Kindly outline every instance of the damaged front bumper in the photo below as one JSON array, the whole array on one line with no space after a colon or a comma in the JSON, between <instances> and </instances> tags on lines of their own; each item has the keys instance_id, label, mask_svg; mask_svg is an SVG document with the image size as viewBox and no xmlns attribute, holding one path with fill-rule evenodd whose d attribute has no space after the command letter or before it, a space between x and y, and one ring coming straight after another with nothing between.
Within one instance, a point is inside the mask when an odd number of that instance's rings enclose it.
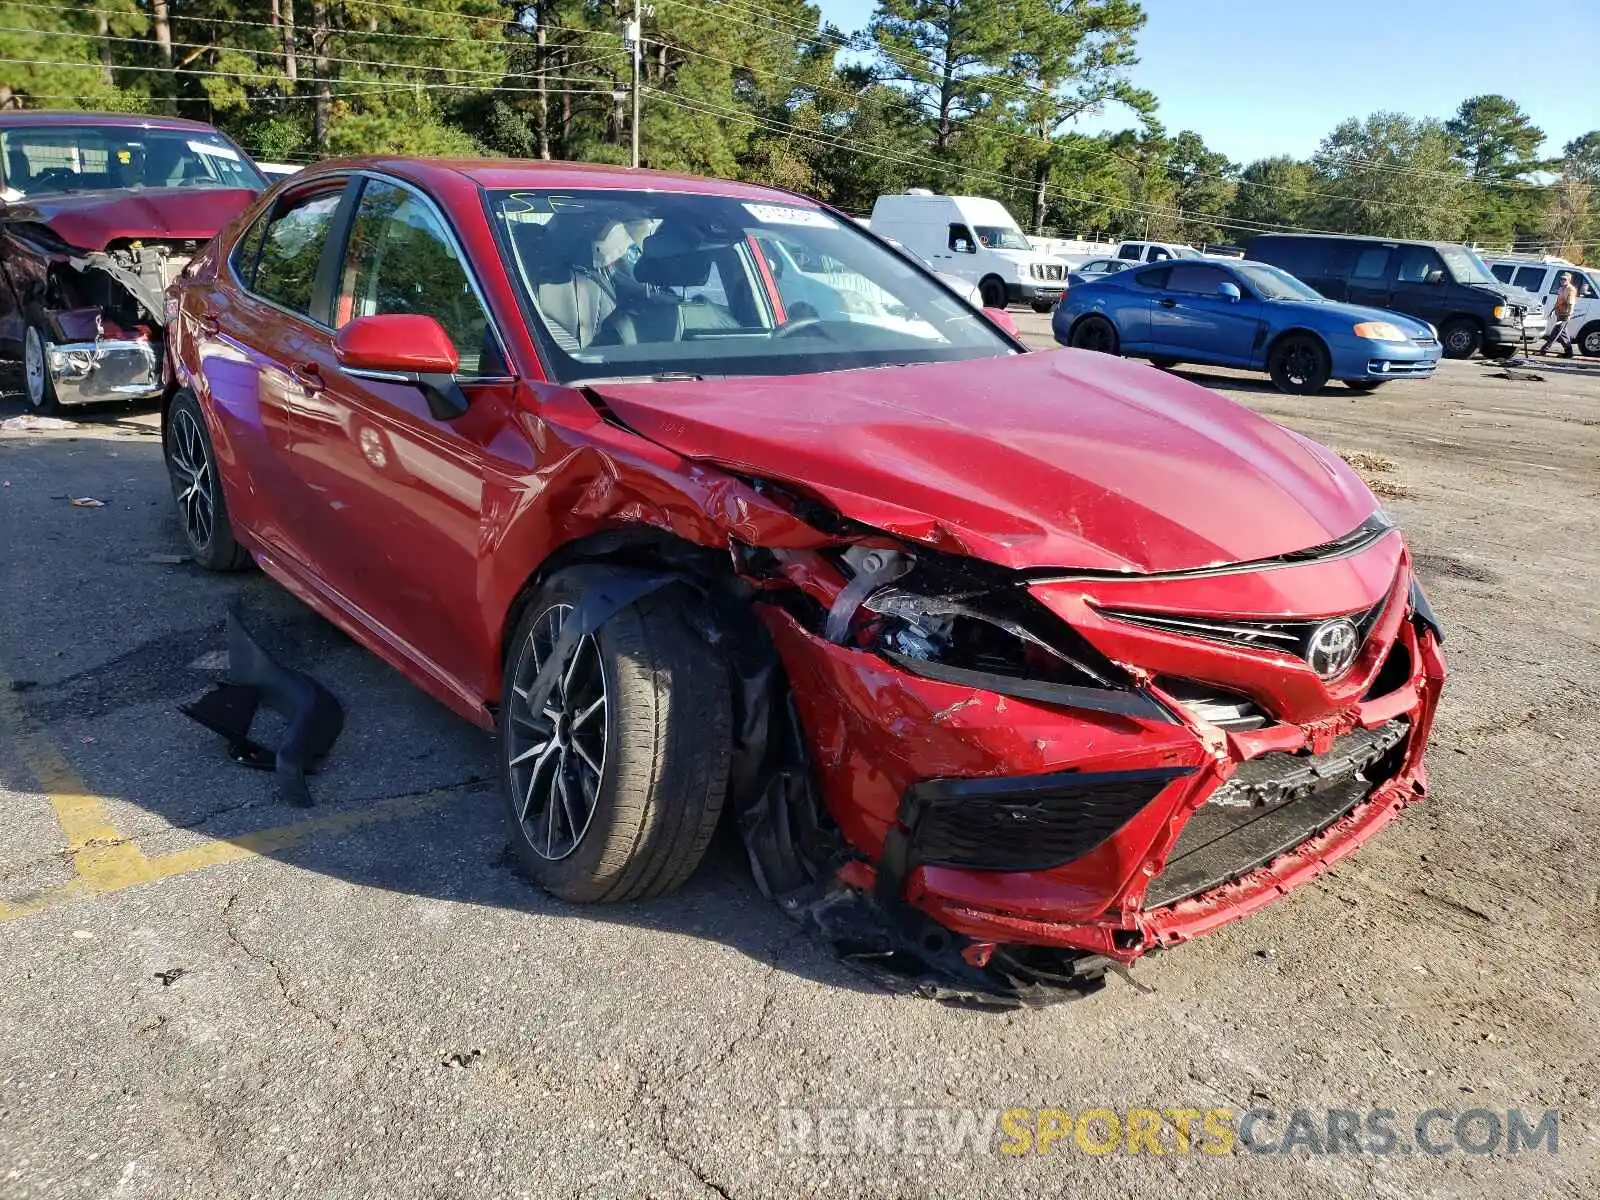
<instances>
[{"instance_id":1,"label":"damaged front bumper","mask_svg":"<svg viewBox=\"0 0 1600 1200\"><path fill-rule=\"evenodd\" d=\"M45 343L45 366L53 384L57 401L63 406L143 399L159 395L163 386L160 350L151 340L140 338L100 338L92 341Z\"/></svg>"},{"instance_id":2,"label":"damaged front bumper","mask_svg":"<svg viewBox=\"0 0 1600 1200\"><path fill-rule=\"evenodd\" d=\"M1268 717L1228 728L1216 708L1187 702L1152 671L1146 686L1160 713L1091 711L929 678L884 658L827 641L781 611L766 617L791 685L827 809L854 853L837 868L827 899L813 914L826 933L849 890L901 933L880 954L910 950L971 998L1032 1004L1086 989L1092 975L1241 918L1305 882L1365 842L1426 793L1424 753L1445 671L1432 614L1411 586L1410 564L1390 548L1362 568L1387 573L1388 584L1362 653L1343 682L1348 699L1308 719L1315 702L1304 679L1283 683L1259 655L1199 647L1236 675L1254 670L1301 720ZM1175 654L1196 654L1195 639L1140 630L1150 646L1165 642Z\"/></svg>"}]
</instances>

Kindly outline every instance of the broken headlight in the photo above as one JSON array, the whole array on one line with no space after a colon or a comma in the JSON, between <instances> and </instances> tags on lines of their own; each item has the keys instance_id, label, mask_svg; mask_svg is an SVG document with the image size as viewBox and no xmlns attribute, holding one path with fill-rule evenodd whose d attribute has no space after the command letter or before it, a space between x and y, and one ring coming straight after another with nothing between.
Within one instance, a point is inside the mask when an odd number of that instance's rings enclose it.
<instances>
[{"instance_id":1,"label":"broken headlight","mask_svg":"<svg viewBox=\"0 0 1600 1200\"><path fill-rule=\"evenodd\" d=\"M989 571L977 566L970 572L943 564L917 563L908 553L853 549L844 556L855 574L831 612L828 624L831 639L876 652L911 673L940 681L1041 702L1167 721L1172 717L1125 673L1011 579L987 578Z\"/></svg>"}]
</instances>

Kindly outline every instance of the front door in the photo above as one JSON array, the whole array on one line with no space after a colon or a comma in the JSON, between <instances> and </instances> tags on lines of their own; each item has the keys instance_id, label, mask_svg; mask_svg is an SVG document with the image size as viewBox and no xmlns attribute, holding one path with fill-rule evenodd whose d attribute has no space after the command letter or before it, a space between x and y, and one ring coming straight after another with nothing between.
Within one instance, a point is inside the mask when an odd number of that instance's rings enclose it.
<instances>
[{"instance_id":1,"label":"front door","mask_svg":"<svg viewBox=\"0 0 1600 1200\"><path fill-rule=\"evenodd\" d=\"M1180 261L1172 266L1164 294L1150 310L1151 346L1178 359L1199 361L1248 362L1259 321L1260 301L1249 295L1231 273L1216 265ZM1219 293L1218 288L1226 282L1240 287L1242 295L1237 301Z\"/></svg>"},{"instance_id":2,"label":"front door","mask_svg":"<svg viewBox=\"0 0 1600 1200\"><path fill-rule=\"evenodd\" d=\"M1397 248L1389 245L1364 246L1357 255L1350 271L1348 284L1344 295L1330 297L1355 304L1381 308L1388 308L1393 274L1392 270Z\"/></svg>"},{"instance_id":3,"label":"front door","mask_svg":"<svg viewBox=\"0 0 1600 1200\"><path fill-rule=\"evenodd\" d=\"M293 460L319 506L318 561L331 585L372 622L382 613L382 631L451 680L478 688L474 673L492 659L476 603L484 511L484 469L490 443L512 413L512 384L503 351L441 214L423 194L396 182L370 177L363 184L338 272L332 323L335 329L358 317L394 313L426 314L438 320L456 347L460 362L458 380L469 401L466 413L449 419L433 412L423 391L414 385L358 377L341 371L330 332L307 356L321 382L321 404L296 414Z\"/></svg>"}]
</instances>

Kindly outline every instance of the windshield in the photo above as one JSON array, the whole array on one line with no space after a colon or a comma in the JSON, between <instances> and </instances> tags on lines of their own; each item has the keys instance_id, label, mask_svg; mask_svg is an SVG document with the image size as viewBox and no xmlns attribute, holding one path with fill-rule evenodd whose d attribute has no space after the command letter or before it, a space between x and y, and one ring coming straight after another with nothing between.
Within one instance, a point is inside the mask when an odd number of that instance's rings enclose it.
<instances>
[{"instance_id":1,"label":"windshield","mask_svg":"<svg viewBox=\"0 0 1600 1200\"><path fill-rule=\"evenodd\" d=\"M1016 226L1000 226L980 225L974 227L974 232L981 245L990 249L1031 250L1032 246Z\"/></svg>"},{"instance_id":2,"label":"windshield","mask_svg":"<svg viewBox=\"0 0 1600 1200\"><path fill-rule=\"evenodd\" d=\"M1459 283L1468 284L1485 284L1498 285L1498 282L1478 255L1472 250L1463 246L1440 246L1438 250L1454 280Z\"/></svg>"},{"instance_id":3,"label":"windshield","mask_svg":"<svg viewBox=\"0 0 1600 1200\"><path fill-rule=\"evenodd\" d=\"M1319 293L1290 274L1276 267L1265 264L1250 262L1236 262L1233 267L1259 297L1266 300L1320 300L1324 298Z\"/></svg>"},{"instance_id":4,"label":"windshield","mask_svg":"<svg viewBox=\"0 0 1600 1200\"><path fill-rule=\"evenodd\" d=\"M1017 352L1002 334L918 266L884 247L849 223L798 203L753 203L722 196L610 189L589 191L506 190L489 194L489 207L504 251L535 316L535 328L553 375L562 382L689 376L808 374L833 370L1002 356Z\"/></svg>"},{"instance_id":5,"label":"windshield","mask_svg":"<svg viewBox=\"0 0 1600 1200\"><path fill-rule=\"evenodd\" d=\"M156 129L133 126L50 125L8 129L0 133L0 156L8 199L95 190L113 190L146 187L220 187L262 190L266 182L244 155L221 134L195 130Z\"/></svg>"}]
</instances>

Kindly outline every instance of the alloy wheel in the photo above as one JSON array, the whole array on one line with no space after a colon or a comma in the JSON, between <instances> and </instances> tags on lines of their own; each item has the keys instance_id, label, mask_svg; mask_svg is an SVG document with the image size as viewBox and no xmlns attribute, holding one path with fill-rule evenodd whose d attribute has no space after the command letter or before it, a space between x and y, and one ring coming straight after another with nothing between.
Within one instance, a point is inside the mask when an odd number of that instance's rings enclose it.
<instances>
[{"instance_id":1,"label":"alloy wheel","mask_svg":"<svg viewBox=\"0 0 1600 1200\"><path fill-rule=\"evenodd\" d=\"M1314 379L1318 371L1318 361L1315 349L1308 344L1297 344L1284 355L1284 373L1291 383L1297 387L1306 386Z\"/></svg>"},{"instance_id":2,"label":"alloy wheel","mask_svg":"<svg viewBox=\"0 0 1600 1200\"><path fill-rule=\"evenodd\" d=\"M594 818L605 769L609 718L607 689L598 645L592 632L580 638L559 670L555 684L536 711L530 702L532 685L558 646L563 628L573 611L571 605L557 604L540 614L519 651L513 673L505 749L517 822L532 851L551 862L567 857L577 849Z\"/></svg>"},{"instance_id":3,"label":"alloy wheel","mask_svg":"<svg viewBox=\"0 0 1600 1200\"><path fill-rule=\"evenodd\" d=\"M174 409L171 426L169 460L176 487L176 499L186 535L195 550L202 551L209 547L215 529L214 476L205 438L194 417L185 408Z\"/></svg>"},{"instance_id":4,"label":"alloy wheel","mask_svg":"<svg viewBox=\"0 0 1600 1200\"><path fill-rule=\"evenodd\" d=\"M24 341L24 368L27 400L32 408L39 409L44 407L47 387L45 353L43 340L37 328L29 326L26 331Z\"/></svg>"},{"instance_id":5,"label":"alloy wheel","mask_svg":"<svg viewBox=\"0 0 1600 1200\"><path fill-rule=\"evenodd\" d=\"M1458 355L1465 355L1470 349L1473 343L1474 337L1472 330L1459 326L1449 330L1445 340L1446 348Z\"/></svg>"},{"instance_id":6,"label":"alloy wheel","mask_svg":"<svg viewBox=\"0 0 1600 1200\"><path fill-rule=\"evenodd\" d=\"M1591 356L1600 357L1600 327L1585 332L1582 337L1581 346L1584 353Z\"/></svg>"}]
</instances>

